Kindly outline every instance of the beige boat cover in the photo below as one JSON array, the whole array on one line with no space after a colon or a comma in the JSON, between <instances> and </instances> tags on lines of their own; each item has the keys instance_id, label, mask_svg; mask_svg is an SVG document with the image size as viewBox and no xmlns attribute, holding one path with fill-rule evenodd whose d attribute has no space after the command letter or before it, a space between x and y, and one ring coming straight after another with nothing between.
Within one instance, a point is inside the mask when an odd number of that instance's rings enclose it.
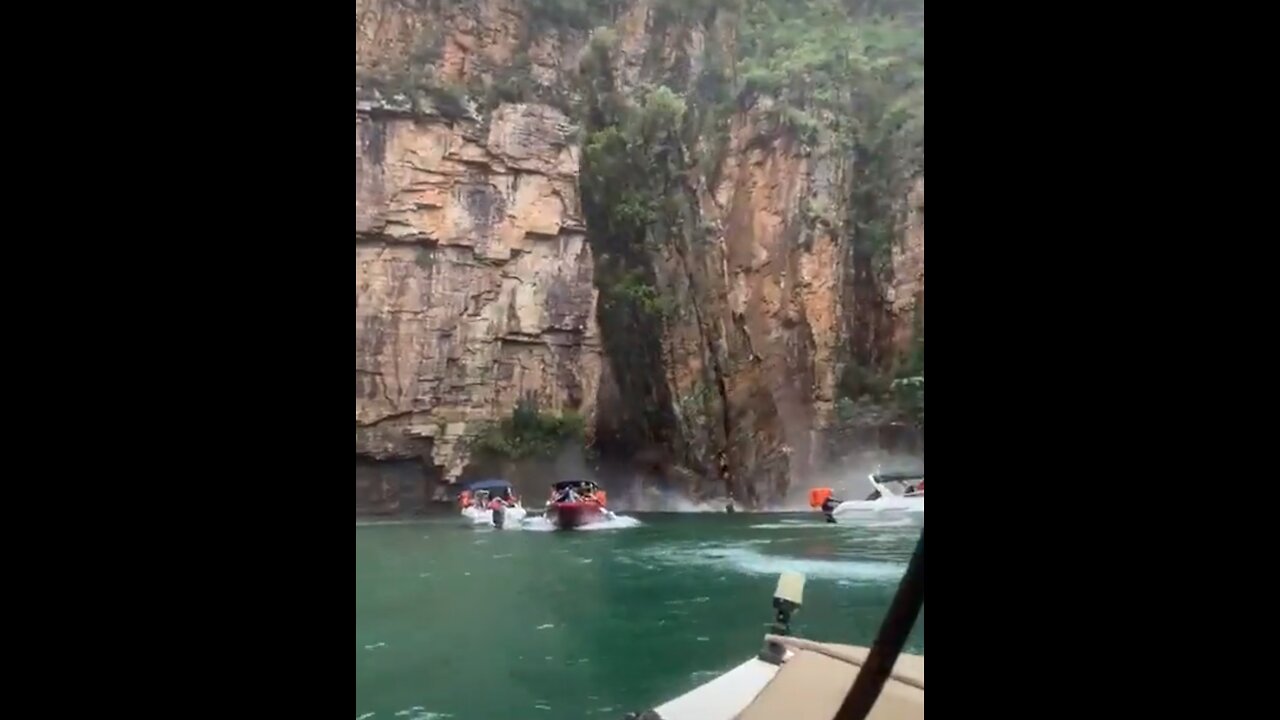
<instances>
[{"instance_id":1,"label":"beige boat cover","mask_svg":"<svg viewBox=\"0 0 1280 720\"><path fill-rule=\"evenodd\" d=\"M737 720L833 720L869 652L869 648L814 642L798 638L769 635L766 639L781 643L793 653L774 677L748 706L737 716ZM922 720L924 716L924 656L901 654L892 671L867 720Z\"/></svg>"}]
</instances>

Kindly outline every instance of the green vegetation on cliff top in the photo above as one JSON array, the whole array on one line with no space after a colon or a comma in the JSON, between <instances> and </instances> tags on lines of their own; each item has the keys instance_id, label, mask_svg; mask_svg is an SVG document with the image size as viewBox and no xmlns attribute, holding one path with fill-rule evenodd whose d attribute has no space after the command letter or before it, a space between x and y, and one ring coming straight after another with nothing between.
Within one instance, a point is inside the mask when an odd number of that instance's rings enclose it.
<instances>
[{"instance_id":1,"label":"green vegetation on cliff top","mask_svg":"<svg viewBox=\"0 0 1280 720\"><path fill-rule=\"evenodd\" d=\"M699 213L696 185L714 186L727 144L730 117L739 112L753 125L754 143L792 142L847 160L831 201L805 198L802 213L808 223L820 220L843 237L860 307L879 303L878 290L889 278L892 245L900 235L910 180L923 172L923 32L921 3L862 3L831 0L745 0L680 6L668 3L651 19L650 36L661 37L668 23L701 23L705 50L698 64L677 54L643 74L666 84L644 85L625 93L616 88L617 39L609 28L596 31L580 65L580 116L587 132L580 176L601 294L600 320L619 374L638 384L635 399L657 400L651 386L663 384L662 354L651 343L677 308L671 288L660 288L654 258L696 253L705 229ZM912 379L923 373L923 327L910 354L884 358L879 350L888 340L875 334L880 323L864 323L852 330L854 349L845 362L840 416L858 399L893 406L901 413L923 424L923 383ZM738 9L726 34L717 12ZM650 437L673 417L649 417ZM636 375L651 375L649 382L633 381Z\"/></svg>"},{"instance_id":2,"label":"green vegetation on cliff top","mask_svg":"<svg viewBox=\"0 0 1280 720\"><path fill-rule=\"evenodd\" d=\"M478 454L500 459L519 460L540 458L549 459L570 443L580 443L583 435L583 418L573 412L556 415L540 412L533 399L525 398L518 402L510 417L494 424L478 437L473 448Z\"/></svg>"}]
</instances>

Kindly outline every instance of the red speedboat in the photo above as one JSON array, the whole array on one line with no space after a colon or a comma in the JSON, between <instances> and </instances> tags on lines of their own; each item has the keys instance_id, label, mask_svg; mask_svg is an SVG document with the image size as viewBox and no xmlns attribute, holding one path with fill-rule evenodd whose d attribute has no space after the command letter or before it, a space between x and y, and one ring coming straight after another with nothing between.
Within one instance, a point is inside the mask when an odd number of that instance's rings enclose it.
<instances>
[{"instance_id":1,"label":"red speedboat","mask_svg":"<svg viewBox=\"0 0 1280 720\"><path fill-rule=\"evenodd\" d=\"M551 500L548 506L546 517L557 529L568 530L603 521L612 515L606 508L607 496L593 481L558 481L553 487Z\"/></svg>"}]
</instances>

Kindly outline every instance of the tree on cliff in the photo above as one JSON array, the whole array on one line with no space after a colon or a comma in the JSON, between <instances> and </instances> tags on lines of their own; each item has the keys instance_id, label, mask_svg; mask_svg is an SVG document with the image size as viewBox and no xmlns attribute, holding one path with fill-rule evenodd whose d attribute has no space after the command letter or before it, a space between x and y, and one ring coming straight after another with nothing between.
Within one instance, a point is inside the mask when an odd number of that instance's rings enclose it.
<instances>
[{"instance_id":1,"label":"tree on cliff","mask_svg":"<svg viewBox=\"0 0 1280 720\"><path fill-rule=\"evenodd\" d=\"M583 419L579 414L567 412L559 415L540 412L536 401L531 397L525 397L519 401L510 416L491 426L477 438L474 450L479 454L501 459L518 460L534 458L552 459L567 443L580 442L583 435Z\"/></svg>"}]
</instances>

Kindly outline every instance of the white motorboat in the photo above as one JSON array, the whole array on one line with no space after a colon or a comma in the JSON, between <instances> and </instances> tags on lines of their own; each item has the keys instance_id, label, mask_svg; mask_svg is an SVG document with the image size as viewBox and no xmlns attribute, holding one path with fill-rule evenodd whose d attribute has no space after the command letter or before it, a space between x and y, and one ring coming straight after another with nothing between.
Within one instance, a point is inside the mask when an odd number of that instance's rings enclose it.
<instances>
[{"instance_id":1,"label":"white motorboat","mask_svg":"<svg viewBox=\"0 0 1280 720\"><path fill-rule=\"evenodd\" d=\"M788 636L790 615L802 605L804 577L796 573L783 573L773 599L777 618L760 654L680 696L643 713L630 713L626 720L833 720L836 716L856 720L924 720L924 657L900 652L923 604L923 530L916 551L871 648L824 643Z\"/></svg>"},{"instance_id":2,"label":"white motorboat","mask_svg":"<svg viewBox=\"0 0 1280 720\"><path fill-rule=\"evenodd\" d=\"M464 520L473 525L490 525L501 528L509 524L518 524L526 517L527 513L509 482L502 480L482 480L465 484L459 494L458 500Z\"/></svg>"},{"instance_id":3,"label":"white motorboat","mask_svg":"<svg viewBox=\"0 0 1280 720\"><path fill-rule=\"evenodd\" d=\"M474 525L496 525L494 518L494 510L487 507L482 508L468 507L462 511L462 515ZM527 517L527 511L518 500L514 505L509 506L499 512L504 513L503 524L518 524Z\"/></svg>"},{"instance_id":4,"label":"white motorboat","mask_svg":"<svg viewBox=\"0 0 1280 720\"><path fill-rule=\"evenodd\" d=\"M874 491L863 500L838 500L831 488L815 488L810 491L810 505L815 509L821 508L829 522L836 522L843 517L852 517L889 511L924 513L924 473L873 473L867 478Z\"/></svg>"}]
</instances>

